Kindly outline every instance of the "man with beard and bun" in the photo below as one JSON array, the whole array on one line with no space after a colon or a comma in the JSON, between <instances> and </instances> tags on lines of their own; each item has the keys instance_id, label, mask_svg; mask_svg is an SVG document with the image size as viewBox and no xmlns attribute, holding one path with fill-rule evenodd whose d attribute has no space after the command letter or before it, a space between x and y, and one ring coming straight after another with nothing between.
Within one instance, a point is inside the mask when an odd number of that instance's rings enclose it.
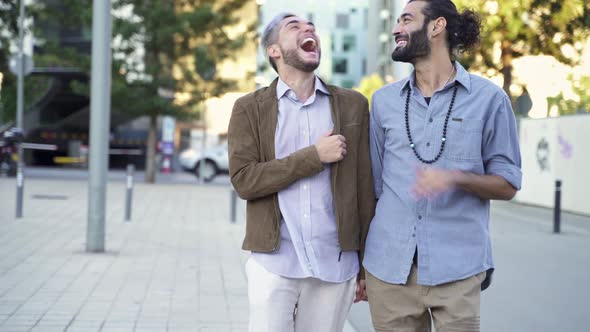
<instances>
[{"instance_id":1,"label":"man with beard and bun","mask_svg":"<svg viewBox=\"0 0 590 332\"><path fill-rule=\"evenodd\" d=\"M392 33L396 43L392 56L393 60L412 63L414 71L409 77L383 87L373 94L370 127L371 156L377 201L377 208L367 237L363 264L367 272L367 293L375 331L430 331L433 322L437 332L452 331L480 331L480 292L488 286L493 268L489 230L490 199L510 200L521 186L521 161L514 115L507 95L489 80L470 74L454 59L456 54L471 48L478 42L480 25L476 14L468 10L460 13L451 0L410 0L403 10Z\"/></svg>"},{"instance_id":2,"label":"man with beard and bun","mask_svg":"<svg viewBox=\"0 0 590 332\"><path fill-rule=\"evenodd\" d=\"M283 13L275 17L264 30L261 41L270 63L279 76L271 85L238 99L234 106L228 130L230 177L235 190L247 203L246 233L242 249L252 251L245 268L248 281L249 332L332 332L341 331L352 303L366 298L359 257L374 210L375 202L369 155L368 108L367 99L357 92L325 84L314 73L320 62L320 42L313 24L292 14Z\"/></svg>"}]
</instances>

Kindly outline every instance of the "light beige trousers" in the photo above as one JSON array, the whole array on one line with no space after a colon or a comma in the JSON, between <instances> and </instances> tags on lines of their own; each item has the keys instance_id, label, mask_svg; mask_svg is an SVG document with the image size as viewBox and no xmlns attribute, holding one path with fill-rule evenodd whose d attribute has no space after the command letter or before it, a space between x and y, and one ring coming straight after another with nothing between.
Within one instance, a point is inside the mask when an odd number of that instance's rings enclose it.
<instances>
[{"instance_id":1,"label":"light beige trousers","mask_svg":"<svg viewBox=\"0 0 590 332\"><path fill-rule=\"evenodd\" d=\"M253 259L249 258L246 264L246 273L248 281L249 316L249 332L341 332L353 301L356 284L355 278L342 283L333 283L325 282L315 278L295 279L283 277L269 272Z\"/></svg>"}]
</instances>

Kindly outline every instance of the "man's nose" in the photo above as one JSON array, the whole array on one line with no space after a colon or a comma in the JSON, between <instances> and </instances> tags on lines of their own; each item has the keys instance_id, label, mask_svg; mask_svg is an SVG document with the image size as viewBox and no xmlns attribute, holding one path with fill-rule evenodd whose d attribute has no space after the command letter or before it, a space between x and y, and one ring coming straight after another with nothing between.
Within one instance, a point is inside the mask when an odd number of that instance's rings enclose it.
<instances>
[{"instance_id":1,"label":"man's nose","mask_svg":"<svg viewBox=\"0 0 590 332\"><path fill-rule=\"evenodd\" d=\"M400 26L402 26L398 23L396 23L392 29L392 32L391 32L393 36L395 36L401 34L401 30Z\"/></svg>"}]
</instances>

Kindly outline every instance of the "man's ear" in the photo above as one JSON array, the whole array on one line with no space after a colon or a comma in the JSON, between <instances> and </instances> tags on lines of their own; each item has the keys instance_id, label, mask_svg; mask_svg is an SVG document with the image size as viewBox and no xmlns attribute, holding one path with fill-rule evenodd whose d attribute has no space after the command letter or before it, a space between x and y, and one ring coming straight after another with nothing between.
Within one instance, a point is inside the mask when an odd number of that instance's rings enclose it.
<instances>
[{"instance_id":1,"label":"man's ear","mask_svg":"<svg viewBox=\"0 0 590 332\"><path fill-rule=\"evenodd\" d=\"M281 57L281 53L279 47L275 44L268 46L266 50L267 52L267 56L271 58L276 59Z\"/></svg>"},{"instance_id":2,"label":"man's ear","mask_svg":"<svg viewBox=\"0 0 590 332\"><path fill-rule=\"evenodd\" d=\"M432 29L430 32L430 36L431 38L436 36L443 32L445 30L447 23L446 19L443 17L439 17L434 21L432 25Z\"/></svg>"}]
</instances>

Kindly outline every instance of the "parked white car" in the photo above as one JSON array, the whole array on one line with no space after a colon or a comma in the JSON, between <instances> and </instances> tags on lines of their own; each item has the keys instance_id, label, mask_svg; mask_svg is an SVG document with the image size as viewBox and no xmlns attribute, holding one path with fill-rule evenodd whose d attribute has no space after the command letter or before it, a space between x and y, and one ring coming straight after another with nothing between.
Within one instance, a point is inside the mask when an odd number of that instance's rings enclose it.
<instances>
[{"instance_id":1,"label":"parked white car","mask_svg":"<svg viewBox=\"0 0 590 332\"><path fill-rule=\"evenodd\" d=\"M223 144L207 148L202 152L192 149L185 150L180 153L179 158L180 165L187 171L193 172L199 179L201 176L201 170L200 163L204 162L202 169L203 175L203 179L205 182L209 182L214 179L217 174L227 174L229 171L228 154L228 149L227 144Z\"/></svg>"}]
</instances>

